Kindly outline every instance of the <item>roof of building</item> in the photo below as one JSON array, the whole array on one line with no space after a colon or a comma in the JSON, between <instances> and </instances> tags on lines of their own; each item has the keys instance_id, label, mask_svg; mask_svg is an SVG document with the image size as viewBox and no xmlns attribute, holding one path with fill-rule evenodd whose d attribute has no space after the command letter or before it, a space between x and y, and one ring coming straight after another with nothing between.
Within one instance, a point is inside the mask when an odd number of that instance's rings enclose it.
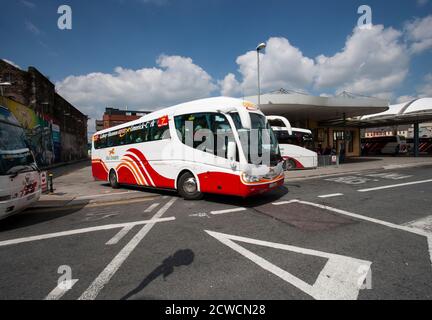
<instances>
[{"instance_id":1,"label":"roof of building","mask_svg":"<svg viewBox=\"0 0 432 320\"><path fill-rule=\"evenodd\" d=\"M349 118L374 113L386 111L389 105L388 101L372 97L358 96L347 93L337 96L313 96L301 92L282 90L275 92L261 95L260 100L260 109L267 115L283 115L291 121L298 121L309 120L322 121L340 119L344 117ZM259 101L257 96L245 97L245 99L256 103Z\"/></svg>"},{"instance_id":2,"label":"roof of building","mask_svg":"<svg viewBox=\"0 0 432 320\"><path fill-rule=\"evenodd\" d=\"M432 121L432 98L419 98L403 103L391 105L387 111L360 117L359 118L349 119L347 125L363 127L378 127L396 125L412 124L417 122L419 123ZM336 122L331 122L332 125L336 125Z\"/></svg>"}]
</instances>

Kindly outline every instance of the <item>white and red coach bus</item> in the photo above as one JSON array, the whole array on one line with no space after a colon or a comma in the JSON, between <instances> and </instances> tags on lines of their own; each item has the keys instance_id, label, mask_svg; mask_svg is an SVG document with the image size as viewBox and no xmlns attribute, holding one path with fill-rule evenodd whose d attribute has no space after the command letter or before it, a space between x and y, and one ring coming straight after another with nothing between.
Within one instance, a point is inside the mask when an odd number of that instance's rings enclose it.
<instances>
[{"instance_id":1,"label":"white and red coach bus","mask_svg":"<svg viewBox=\"0 0 432 320\"><path fill-rule=\"evenodd\" d=\"M237 99L221 97L193 101L156 111L131 122L98 132L93 136L92 151L92 174L97 180L109 181L110 185L115 188L122 184L143 186L156 188L175 189L186 199L200 199L203 193L212 193L234 195L245 197L266 192L284 184L283 164L278 144L264 114L254 104Z\"/></svg>"},{"instance_id":2,"label":"white and red coach bus","mask_svg":"<svg viewBox=\"0 0 432 320\"><path fill-rule=\"evenodd\" d=\"M318 157L317 153L308 149L313 147L313 138L312 133L309 129L293 128L287 118L280 116L266 116L274 132L274 134L279 143L281 154L285 162L284 166L286 170L301 169L310 169L317 168L318 164Z\"/></svg>"}]
</instances>

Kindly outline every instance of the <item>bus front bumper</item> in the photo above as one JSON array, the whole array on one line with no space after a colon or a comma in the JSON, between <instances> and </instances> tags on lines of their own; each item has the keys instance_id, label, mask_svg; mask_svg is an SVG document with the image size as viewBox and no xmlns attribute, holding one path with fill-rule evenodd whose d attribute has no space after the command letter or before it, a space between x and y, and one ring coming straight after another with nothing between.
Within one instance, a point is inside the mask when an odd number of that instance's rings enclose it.
<instances>
[{"instance_id":1,"label":"bus front bumper","mask_svg":"<svg viewBox=\"0 0 432 320\"><path fill-rule=\"evenodd\" d=\"M276 179L276 180L269 183L261 184L244 184L242 183L240 187L240 195L243 197L248 197L265 193L284 185L284 177L283 175L278 179Z\"/></svg>"},{"instance_id":2,"label":"bus front bumper","mask_svg":"<svg viewBox=\"0 0 432 320\"><path fill-rule=\"evenodd\" d=\"M38 201L41 195L41 190L39 190L31 194L25 196L21 198L17 198L5 201L1 201L0 204L0 220L5 218L14 214L16 214L32 205L33 204Z\"/></svg>"}]
</instances>

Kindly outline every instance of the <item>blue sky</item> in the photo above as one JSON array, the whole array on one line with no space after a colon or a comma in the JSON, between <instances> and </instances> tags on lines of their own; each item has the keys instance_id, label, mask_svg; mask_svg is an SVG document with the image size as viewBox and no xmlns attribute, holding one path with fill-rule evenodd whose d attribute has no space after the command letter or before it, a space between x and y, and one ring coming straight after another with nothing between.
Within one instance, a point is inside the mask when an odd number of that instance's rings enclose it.
<instances>
[{"instance_id":1,"label":"blue sky","mask_svg":"<svg viewBox=\"0 0 432 320\"><path fill-rule=\"evenodd\" d=\"M30 65L36 67L56 83L60 93L92 116L97 116L106 105L125 105L138 108L152 108L189 99L212 95L227 94L235 96L252 94L255 69L252 52L259 42L267 42L269 46L263 57L263 90L274 90L280 87L304 90L314 94L335 94L345 89L360 94L381 96L396 101L404 96L430 95L432 40L426 33L432 34L432 1L422 0L317 1L307 0L298 1L192 0L61 0L0 0L3 16L0 22L0 32L3 44L0 49L0 58L9 60L25 69ZM359 15L356 8L365 3L372 7L374 31L366 35L355 29ZM65 31L57 29L57 7L66 3L72 7L73 29ZM358 73L332 74L341 67L364 70ZM383 61L375 56L393 56L393 60ZM316 58L321 55L329 59L320 63ZM412 50L413 44L419 44L420 50ZM368 52L358 55L356 50Z\"/></svg>"}]
</instances>

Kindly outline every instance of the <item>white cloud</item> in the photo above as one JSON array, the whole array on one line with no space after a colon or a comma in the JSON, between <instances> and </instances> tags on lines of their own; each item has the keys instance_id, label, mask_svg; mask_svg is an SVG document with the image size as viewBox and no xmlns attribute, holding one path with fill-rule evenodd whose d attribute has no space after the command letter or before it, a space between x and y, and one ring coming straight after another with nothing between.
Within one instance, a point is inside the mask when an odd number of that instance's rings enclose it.
<instances>
[{"instance_id":1,"label":"white cloud","mask_svg":"<svg viewBox=\"0 0 432 320\"><path fill-rule=\"evenodd\" d=\"M12 61L8 60L3 58L4 59L0 59L11 65L21 70L23 69L18 65Z\"/></svg>"},{"instance_id":2,"label":"white cloud","mask_svg":"<svg viewBox=\"0 0 432 320\"><path fill-rule=\"evenodd\" d=\"M261 86L263 91L273 90L277 88L285 87L298 89L307 86L312 82L314 74L314 63L312 59L303 56L302 52L297 48L291 45L286 38L274 37L267 40L265 53L260 54L260 64ZM241 91L246 95L255 94L257 89L257 56L256 51L249 51L236 59L242 79L237 90L231 90L235 92ZM236 84L231 77L223 80L230 80L232 84Z\"/></svg>"},{"instance_id":3,"label":"white cloud","mask_svg":"<svg viewBox=\"0 0 432 320\"><path fill-rule=\"evenodd\" d=\"M400 96L397 100L398 103L407 102L413 100L417 98L432 97L432 73L429 73L425 75L423 79L422 84L418 85L416 89L416 95L408 95Z\"/></svg>"},{"instance_id":4,"label":"white cloud","mask_svg":"<svg viewBox=\"0 0 432 320\"><path fill-rule=\"evenodd\" d=\"M428 0L417 0L417 4L420 8L421 7L425 5L430 1Z\"/></svg>"},{"instance_id":5,"label":"white cloud","mask_svg":"<svg viewBox=\"0 0 432 320\"><path fill-rule=\"evenodd\" d=\"M432 15L429 15L423 18L417 18L405 24L404 30L406 34L407 39L410 43L410 48L412 53L420 53L429 49L432 48Z\"/></svg>"},{"instance_id":6,"label":"white cloud","mask_svg":"<svg viewBox=\"0 0 432 320\"><path fill-rule=\"evenodd\" d=\"M392 28L385 28L381 25L376 25L369 29L363 29L355 28L352 35L347 40L343 50L330 57L321 55L316 58L317 68L317 76L314 84L317 89L336 87L338 92L346 90L358 94L380 94L387 97L387 92L392 90L403 82L408 72L409 66L409 55L404 44L401 41L402 33Z\"/></svg>"},{"instance_id":7,"label":"white cloud","mask_svg":"<svg viewBox=\"0 0 432 320\"><path fill-rule=\"evenodd\" d=\"M237 96L241 94L242 94L241 87L240 89L240 84L235 77L236 76L232 73L228 73L223 80L218 81L218 85L220 86L221 95L226 96Z\"/></svg>"},{"instance_id":8,"label":"white cloud","mask_svg":"<svg viewBox=\"0 0 432 320\"><path fill-rule=\"evenodd\" d=\"M424 83L417 88L417 90L419 94L420 97L432 97L432 73L428 73L424 78Z\"/></svg>"},{"instance_id":9,"label":"white cloud","mask_svg":"<svg viewBox=\"0 0 432 320\"><path fill-rule=\"evenodd\" d=\"M70 76L61 81L56 83L56 88L59 93L82 111L94 119L100 117L107 106L116 106L121 107L128 106L129 109L152 110L156 108L194 99L208 97L217 87L213 82L211 76L189 58L177 56L171 56L161 55L157 61L157 67L134 70L117 67L113 73L94 73L78 76Z\"/></svg>"},{"instance_id":10,"label":"white cloud","mask_svg":"<svg viewBox=\"0 0 432 320\"><path fill-rule=\"evenodd\" d=\"M296 89L306 89L311 86L317 90L332 89L337 93L344 91L368 95L378 95L386 98L391 96L391 91L401 84L408 74L410 57L406 45L402 42L403 34L392 28L384 28L381 24L368 29L355 28L352 34L347 38L344 48L332 56L321 55L313 59L306 56L285 38L270 38L267 42L267 48L261 56L261 83L263 91L275 90L279 88ZM220 82L222 94L235 95L242 91L246 95L256 93L257 83L256 51L250 51L238 57L236 61L239 67L240 79L236 79L233 74L229 74Z\"/></svg>"},{"instance_id":11,"label":"white cloud","mask_svg":"<svg viewBox=\"0 0 432 320\"><path fill-rule=\"evenodd\" d=\"M398 97L396 101L396 103L406 103L411 101L417 98L417 97L409 95L404 95L399 97Z\"/></svg>"}]
</instances>

